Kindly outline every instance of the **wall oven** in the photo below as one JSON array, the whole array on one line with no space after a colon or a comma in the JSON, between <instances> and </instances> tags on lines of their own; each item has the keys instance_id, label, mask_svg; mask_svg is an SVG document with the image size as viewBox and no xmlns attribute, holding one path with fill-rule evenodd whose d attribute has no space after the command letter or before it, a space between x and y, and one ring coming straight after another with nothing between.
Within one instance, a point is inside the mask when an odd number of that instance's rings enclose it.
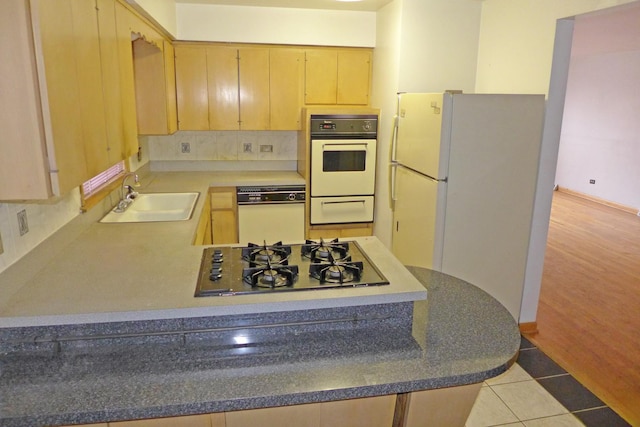
<instances>
[{"instance_id":1,"label":"wall oven","mask_svg":"<svg viewBox=\"0 0 640 427\"><path fill-rule=\"evenodd\" d=\"M339 223L373 222L373 216L377 139L377 115L365 114L367 115L311 115L310 124L311 147L310 188L310 221L311 225Z\"/></svg>"}]
</instances>

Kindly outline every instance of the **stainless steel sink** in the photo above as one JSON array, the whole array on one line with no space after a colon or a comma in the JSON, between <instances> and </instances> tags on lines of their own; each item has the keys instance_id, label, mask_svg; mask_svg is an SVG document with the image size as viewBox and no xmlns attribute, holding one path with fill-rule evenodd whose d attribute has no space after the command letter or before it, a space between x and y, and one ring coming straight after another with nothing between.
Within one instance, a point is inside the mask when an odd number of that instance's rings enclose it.
<instances>
[{"instance_id":1,"label":"stainless steel sink","mask_svg":"<svg viewBox=\"0 0 640 427\"><path fill-rule=\"evenodd\" d=\"M180 193L142 193L138 195L124 212L119 213L112 210L99 221L104 223L156 222L171 221L184 221L190 219L197 201L199 194L198 192L182 192Z\"/></svg>"}]
</instances>

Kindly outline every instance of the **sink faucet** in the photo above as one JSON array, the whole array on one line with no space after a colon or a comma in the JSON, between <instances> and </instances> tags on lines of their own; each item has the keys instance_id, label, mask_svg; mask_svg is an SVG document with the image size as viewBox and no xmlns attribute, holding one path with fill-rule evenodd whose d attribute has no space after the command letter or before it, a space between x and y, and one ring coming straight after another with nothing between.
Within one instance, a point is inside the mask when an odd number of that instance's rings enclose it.
<instances>
[{"instance_id":1,"label":"sink faucet","mask_svg":"<svg viewBox=\"0 0 640 427\"><path fill-rule=\"evenodd\" d=\"M124 212L138 194L131 185L126 185L127 178L132 177L134 178L134 187L140 186L138 174L132 172L128 172L123 176L122 183L120 190L120 199L117 206L113 211L120 213Z\"/></svg>"}]
</instances>

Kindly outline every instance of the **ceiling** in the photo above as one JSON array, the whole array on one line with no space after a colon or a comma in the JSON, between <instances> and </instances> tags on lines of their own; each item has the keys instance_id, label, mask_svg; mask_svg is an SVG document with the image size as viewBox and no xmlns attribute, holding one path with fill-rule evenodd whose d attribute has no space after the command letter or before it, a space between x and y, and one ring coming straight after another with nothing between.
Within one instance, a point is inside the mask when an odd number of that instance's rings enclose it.
<instances>
[{"instance_id":1,"label":"ceiling","mask_svg":"<svg viewBox=\"0 0 640 427\"><path fill-rule=\"evenodd\" d=\"M220 5L247 6L270 7L297 8L316 9L339 10L368 11L375 11L394 0L372 0L350 1L322 0L174 0L178 3L190 3Z\"/></svg>"}]
</instances>

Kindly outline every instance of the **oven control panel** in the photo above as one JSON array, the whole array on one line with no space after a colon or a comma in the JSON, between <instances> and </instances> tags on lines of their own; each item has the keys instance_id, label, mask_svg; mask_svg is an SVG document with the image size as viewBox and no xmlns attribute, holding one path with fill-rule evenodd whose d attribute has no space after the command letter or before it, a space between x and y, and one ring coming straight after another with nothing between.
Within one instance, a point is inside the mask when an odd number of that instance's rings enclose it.
<instances>
[{"instance_id":1,"label":"oven control panel","mask_svg":"<svg viewBox=\"0 0 640 427\"><path fill-rule=\"evenodd\" d=\"M331 137L342 137L376 139L378 116L376 115L362 114L364 115L311 115L311 137L315 139Z\"/></svg>"},{"instance_id":2,"label":"oven control panel","mask_svg":"<svg viewBox=\"0 0 640 427\"><path fill-rule=\"evenodd\" d=\"M236 187L237 193L237 202L239 205L246 204L279 203L303 203L305 200L305 185L283 185L281 186L259 187Z\"/></svg>"}]
</instances>

